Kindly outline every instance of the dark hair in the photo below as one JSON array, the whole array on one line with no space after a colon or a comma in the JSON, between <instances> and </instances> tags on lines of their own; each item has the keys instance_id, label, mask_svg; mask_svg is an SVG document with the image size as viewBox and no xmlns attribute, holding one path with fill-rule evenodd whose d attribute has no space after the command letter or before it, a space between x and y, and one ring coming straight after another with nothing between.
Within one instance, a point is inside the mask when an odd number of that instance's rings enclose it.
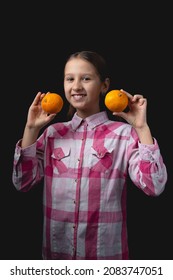
<instances>
[{"instance_id":1,"label":"dark hair","mask_svg":"<svg viewBox=\"0 0 173 280\"><path fill-rule=\"evenodd\" d=\"M108 79L109 75L106 62L104 58L99 54L93 51L80 51L72 54L67 58L66 63L70 60L74 58L80 58L85 60L91 63L95 68L97 73L100 78L100 79L103 83L107 77ZM106 109L104 103L104 97L106 97L102 94L100 94L100 110L102 111ZM67 113L68 118L71 118L74 113L75 113L76 109L70 104L69 106L68 115Z\"/></svg>"}]
</instances>

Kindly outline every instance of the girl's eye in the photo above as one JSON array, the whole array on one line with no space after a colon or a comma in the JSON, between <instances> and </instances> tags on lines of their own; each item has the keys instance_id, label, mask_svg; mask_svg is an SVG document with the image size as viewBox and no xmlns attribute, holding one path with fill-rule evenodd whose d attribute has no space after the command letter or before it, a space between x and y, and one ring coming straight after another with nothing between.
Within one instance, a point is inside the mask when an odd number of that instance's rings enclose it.
<instances>
[{"instance_id":1,"label":"girl's eye","mask_svg":"<svg viewBox=\"0 0 173 280\"><path fill-rule=\"evenodd\" d=\"M66 76L65 81L72 82L74 81L74 78L72 77L67 77ZM81 77L81 81L88 81L91 79L87 76L83 76L85 77Z\"/></svg>"},{"instance_id":2,"label":"girl's eye","mask_svg":"<svg viewBox=\"0 0 173 280\"><path fill-rule=\"evenodd\" d=\"M91 79L88 77L83 77L83 80L87 81Z\"/></svg>"},{"instance_id":3,"label":"girl's eye","mask_svg":"<svg viewBox=\"0 0 173 280\"><path fill-rule=\"evenodd\" d=\"M66 81L73 81L74 79L70 77L68 77L67 76Z\"/></svg>"}]
</instances>

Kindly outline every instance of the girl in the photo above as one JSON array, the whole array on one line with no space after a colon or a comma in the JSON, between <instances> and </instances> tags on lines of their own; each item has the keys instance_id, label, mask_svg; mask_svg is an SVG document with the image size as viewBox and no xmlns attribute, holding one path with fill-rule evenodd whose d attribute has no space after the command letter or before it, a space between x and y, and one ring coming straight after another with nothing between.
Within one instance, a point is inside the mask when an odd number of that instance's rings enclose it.
<instances>
[{"instance_id":1,"label":"girl","mask_svg":"<svg viewBox=\"0 0 173 280\"><path fill-rule=\"evenodd\" d=\"M104 59L97 53L90 51L81 51L71 55L66 62L64 70L64 88L65 96L70 105L71 119L64 122L51 124L39 135L41 129L54 119L56 114L47 115L41 108L41 101L45 93L38 92L28 111L28 115L23 137L17 142L14 155L13 182L17 190L27 192L44 178L43 206L44 218L43 241L43 259L65 259L82 260L87 259L94 260L129 259L126 217L126 189L127 179L129 175L133 183L147 195L152 196L158 196L163 192L167 179L167 172L157 141L152 135L146 118L147 100L140 94L131 94L125 91L129 99L128 111L112 113L122 118L126 121L117 121L109 119L105 108L103 111L100 100L109 91L110 81L106 71L106 64Z\"/></svg>"}]
</instances>

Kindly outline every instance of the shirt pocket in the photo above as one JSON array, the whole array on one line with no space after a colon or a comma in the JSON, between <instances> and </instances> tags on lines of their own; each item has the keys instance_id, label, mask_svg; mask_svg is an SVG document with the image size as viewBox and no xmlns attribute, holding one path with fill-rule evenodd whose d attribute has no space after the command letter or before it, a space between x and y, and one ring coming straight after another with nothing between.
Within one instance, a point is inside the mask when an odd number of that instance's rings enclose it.
<instances>
[{"instance_id":1,"label":"shirt pocket","mask_svg":"<svg viewBox=\"0 0 173 280\"><path fill-rule=\"evenodd\" d=\"M70 153L71 149L68 147L59 147L55 149L54 150L51 156L53 163L53 168L55 173L59 173L59 174L67 172L69 167L70 159Z\"/></svg>"},{"instance_id":2,"label":"shirt pocket","mask_svg":"<svg viewBox=\"0 0 173 280\"><path fill-rule=\"evenodd\" d=\"M89 162L89 166L90 170L97 172L101 172L108 173L111 169L113 161L113 156L112 151L113 153L113 148L110 148L108 149L104 147L95 147L97 148L91 147L91 154L89 158L90 158Z\"/></svg>"}]
</instances>

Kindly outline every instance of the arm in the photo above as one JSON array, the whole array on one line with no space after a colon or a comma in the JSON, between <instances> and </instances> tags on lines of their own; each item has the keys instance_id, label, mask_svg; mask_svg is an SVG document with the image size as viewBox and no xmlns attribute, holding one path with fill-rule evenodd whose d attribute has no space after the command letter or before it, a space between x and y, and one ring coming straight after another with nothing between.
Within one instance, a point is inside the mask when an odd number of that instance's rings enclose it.
<instances>
[{"instance_id":1,"label":"arm","mask_svg":"<svg viewBox=\"0 0 173 280\"><path fill-rule=\"evenodd\" d=\"M28 190L42 179L44 175L44 165L43 161L44 157L44 134L40 137L39 148L37 146L37 139L40 132L40 129L50 122L56 115L56 114L47 115L41 108L41 100L45 94L38 92L31 105L28 111L27 121L24 130L23 137L16 145L14 156L13 169L12 180L15 187L19 190L26 191Z\"/></svg>"},{"instance_id":2,"label":"arm","mask_svg":"<svg viewBox=\"0 0 173 280\"><path fill-rule=\"evenodd\" d=\"M129 174L134 184L144 191L148 195L156 196L163 192L167 179L167 171L160 152L159 146L156 140L152 136L150 129L147 123L146 110L147 112L147 100L142 95L138 94L133 96L127 92L124 92L128 95L129 102L128 106L129 108L128 112L112 113L115 115L117 115L125 119L132 127L132 138L135 140L134 145L130 145L128 152L129 160Z\"/></svg>"},{"instance_id":3,"label":"arm","mask_svg":"<svg viewBox=\"0 0 173 280\"><path fill-rule=\"evenodd\" d=\"M128 161L128 171L131 179L135 185L139 188L146 194L152 196L158 196L164 191L167 180L167 172L165 164L164 164L162 156L160 152L159 146L156 139L153 137L153 144L140 144L138 136L133 128L131 134L130 144L127 151L129 160Z\"/></svg>"},{"instance_id":4,"label":"arm","mask_svg":"<svg viewBox=\"0 0 173 280\"><path fill-rule=\"evenodd\" d=\"M141 144L153 145L153 137L152 137L150 129L147 123L146 111L147 109L147 99L142 96L143 95L136 94L133 96L127 92L125 91L123 91L127 94L129 101L129 105L128 103L129 111L127 112L118 112L120 113L114 112L113 114L121 117L125 119L128 123L132 125L132 126L136 131L138 135Z\"/></svg>"},{"instance_id":5,"label":"arm","mask_svg":"<svg viewBox=\"0 0 173 280\"><path fill-rule=\"evenodd\" d=\"M17 190L25 192L29 190L38 183L40 182L44 175L44 146L40 147L38 151L37 147L35 143L28 147L23 149L21 147L21 141L23 140L19 140L16 144L14 155L13 165L12 180L12 181L14 185Z\"/></svg>"},{"instance_id":6,"label":"arm","mask_svg":"<svg viewBox=\"0 0 173 280\"><path fill-rule=\"evenodd\" d=\"M51 114L49 115L43 111L41 105L41 101L45 94L43 94L40 92L38 92L36 96L29 109L28 113L27 120L24 131L22 140L21 145L22 148L25 148L31 145L35 142L38 137L41 128L48 124L56 115L57 114Z\"/></svg>"}]
</instances>

